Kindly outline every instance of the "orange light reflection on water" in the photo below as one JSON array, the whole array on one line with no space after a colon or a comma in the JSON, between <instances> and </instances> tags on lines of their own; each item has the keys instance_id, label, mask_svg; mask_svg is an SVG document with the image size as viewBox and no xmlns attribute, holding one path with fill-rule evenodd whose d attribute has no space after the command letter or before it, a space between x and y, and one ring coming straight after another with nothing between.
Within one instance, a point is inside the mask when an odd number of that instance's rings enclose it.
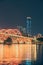
<instances>
[{"instance_id":1,"label":"orange light reflection on water","mask_svg":"<svg viewBox=\"0 0 43 65\"><path fill-rule=\"evenodd\" d=\"M18 64L22 62L22 60L27 60L25 59L31 60L31 45L29 44L13 44L9 46L7 45L0 44L0 53L1 51L0 57L0 61L2 61L13 62L17 64Z\"/></svg>"}]
</instances>

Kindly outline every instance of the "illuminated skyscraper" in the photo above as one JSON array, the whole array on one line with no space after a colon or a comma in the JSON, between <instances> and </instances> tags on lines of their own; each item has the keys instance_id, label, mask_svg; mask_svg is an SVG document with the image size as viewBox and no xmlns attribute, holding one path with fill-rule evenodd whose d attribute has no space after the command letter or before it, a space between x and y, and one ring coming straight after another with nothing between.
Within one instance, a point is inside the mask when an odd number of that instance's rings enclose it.
<instances>
[{"instance_id":1,"label":"illuminated skyscraper","mask_svg":"<svg viewBox=\"0 0 43 65\"><path fill-rule=\"evenodd\" d=\"M27 24L26 29L27 30L27 34L30 34L31 36L31 17L27 17L27 22L26 20Z\"/></svg>"}]
</instances>

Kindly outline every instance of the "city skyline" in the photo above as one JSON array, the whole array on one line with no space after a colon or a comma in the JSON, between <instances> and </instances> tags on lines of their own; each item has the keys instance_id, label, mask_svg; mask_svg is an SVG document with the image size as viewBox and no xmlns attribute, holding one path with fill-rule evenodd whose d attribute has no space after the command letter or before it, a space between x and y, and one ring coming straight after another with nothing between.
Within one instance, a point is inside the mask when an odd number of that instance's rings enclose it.
<instances>
[{"instance_id":1,"label":"city skyline","mask_svg":"<svg viewBox=\"0 0 43 65\"><path fill-rule=\"evenodd\" d=\"M32 18L32 29L31 27L32 33L39 33L43 34L43 0L35 0L37 1L31 0L20 0L22 1L18 0L0 0L0 28L16 28L14 27L18 25L26 27L26 17L28 16Z\"/></svg>"}]
</instances>

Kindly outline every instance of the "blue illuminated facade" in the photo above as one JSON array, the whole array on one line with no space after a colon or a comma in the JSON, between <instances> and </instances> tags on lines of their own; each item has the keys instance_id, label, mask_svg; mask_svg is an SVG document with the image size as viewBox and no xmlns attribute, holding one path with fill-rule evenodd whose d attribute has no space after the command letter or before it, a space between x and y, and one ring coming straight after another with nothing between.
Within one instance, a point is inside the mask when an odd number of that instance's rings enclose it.
<instances>
[{"instance_id":1,"label":"blue illuminated facade","mask_svg":"<svg viewBox=\"0 0 43 65\"><path fill-rule=\"evenodd\" d=\"M27 28L26 26L27 34L31 34L31 17L27 17L27 22L26 20L27 24Z\"/></svg>"}]
</instances>

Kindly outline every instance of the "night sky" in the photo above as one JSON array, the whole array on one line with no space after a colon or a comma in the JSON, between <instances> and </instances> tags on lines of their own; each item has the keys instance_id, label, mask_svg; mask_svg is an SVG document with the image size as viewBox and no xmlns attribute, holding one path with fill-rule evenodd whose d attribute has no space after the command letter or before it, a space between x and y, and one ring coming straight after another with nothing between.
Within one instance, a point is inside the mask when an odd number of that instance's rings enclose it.
<instances>
[{"instance_id":1,"label":"night sky","mask_svg":"<svg viewBox=\"0 0 43 65\"><path fill-rule=\"evenodd\" d=\"M32 20L32 30L31 28L33 34L34 33L39 33L43 34L43 0L0 0L0 28L15 28L16 25L20 25L26 27L26 18L27 16L31 16Z\"/></svg>"}]
</instances>

